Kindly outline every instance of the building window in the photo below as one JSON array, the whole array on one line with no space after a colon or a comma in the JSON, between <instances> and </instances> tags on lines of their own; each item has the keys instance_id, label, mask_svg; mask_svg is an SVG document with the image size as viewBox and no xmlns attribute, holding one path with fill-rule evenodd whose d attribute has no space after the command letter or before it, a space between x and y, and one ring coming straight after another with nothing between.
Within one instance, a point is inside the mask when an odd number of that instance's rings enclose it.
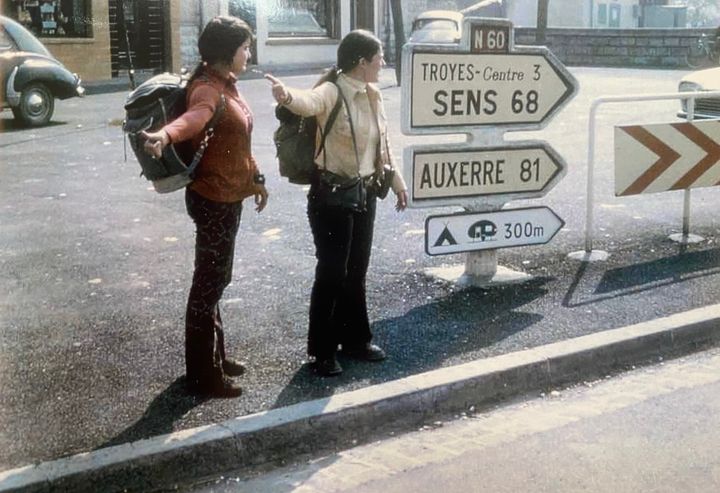
<instances>
[{"instance_id":1,"label":"building window","mask_svg":"<svg viewBox=\"0 0 720 493\"><path fill-rule=\"evenodd\" d=\"M256 29L256 6L255 4L256 0L229 0L228 10L230 15L241 19L248 23L254 32Z\"/></svg>"},{"instance_id":2,"label":"building window","mask_svg":"<svg viewBox=\"0 0 720 493\"><path fill-rule=\"evenodd\" d=\"M92 37L92 29L90 0L11 0L14 8L10 14L38 37Z\"/></svg>"},{"instance_id":3,"label":"building window","mask_svg":"<svg viewBox=\"0 0 720 493\"><path fill-rule=\"evenodd\" d=\"M308 37L337 38L339 30L338 0L275 0L270 6L268 20L269 37Z\"/></svg>"},{"instance_id":4,"label":"building window","mask_svg":"<svg viewBox=\"0 0 720 493\"><path fill-rule=\"evenodd\" d=\"M611 4L609 10L609 27L620 28L621 7L619 4Z\"/></svg>"},{"instance_id":5,"label":"building window","mask_svg":"<svg viewBox=\"0 0 720 493\"><path fill-rule=\"evenodd\" d=\"M598 24L603 25L607 25L607 4L598 4Z\"/></svg>"}]
</instances>

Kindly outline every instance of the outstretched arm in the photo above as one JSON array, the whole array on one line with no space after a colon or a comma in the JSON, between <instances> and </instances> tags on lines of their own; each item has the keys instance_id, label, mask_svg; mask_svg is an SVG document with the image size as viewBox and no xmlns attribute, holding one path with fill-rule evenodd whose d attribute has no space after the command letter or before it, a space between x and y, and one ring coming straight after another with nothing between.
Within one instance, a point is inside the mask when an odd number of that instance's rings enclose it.
<instances>
[{"instance_id":1,"label":"outstretched arm","mask_svg":"<svg viewBox=\"0 0 720 493\"><path fill-rule=\"evenodd\" d=\"M265 78L270 82L272 86L271 89L273 96L278 104L286 104L291 97L290 94L283 83L279 79L275 77L270 74L265 74Z\"/></svg>"}]
</instances>

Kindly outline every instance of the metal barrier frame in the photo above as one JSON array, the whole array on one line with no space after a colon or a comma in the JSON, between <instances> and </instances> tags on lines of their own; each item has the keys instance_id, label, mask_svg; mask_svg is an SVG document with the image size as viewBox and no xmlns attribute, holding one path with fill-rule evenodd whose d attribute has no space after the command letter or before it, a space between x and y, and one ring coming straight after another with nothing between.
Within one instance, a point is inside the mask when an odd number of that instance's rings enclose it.
<instances>
[{"instance_id":1,"label":"metal barrier frame","mask_svg":"<svg viewBox=\"0 0 720 493\"><path fill-rule=\"evenodd\" d=\"M603 96L593 100L590 110L588 133L588 155L587 188L586 193L587 201L585 235L585 251L571 253L570 256L584 261L606 259L607 253L596 250L594 254L592 247L594 195L594 181L596 117L600 106L607 103L614 103L665 100L688 100L687 121L694 121L695 98L720 98L720 91L698 91L694 92L665 93L645 95L623 96ZM684 189L683 238L687 240L689 232L690 189Z\"/></svg>"}]
</instances>

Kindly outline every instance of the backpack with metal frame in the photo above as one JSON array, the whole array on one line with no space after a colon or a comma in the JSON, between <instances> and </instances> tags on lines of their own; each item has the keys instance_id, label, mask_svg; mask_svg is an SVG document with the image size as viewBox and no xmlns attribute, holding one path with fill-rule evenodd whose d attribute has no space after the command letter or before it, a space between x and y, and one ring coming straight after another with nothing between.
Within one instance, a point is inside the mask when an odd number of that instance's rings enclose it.
<instances>
[{"instance_id":1,"label":"backpack with metal frame","mask_svg":"<svg viewBox=\"0 0 720 493\"><path fill-rule=\"evenodd\" d=\"M225 109L225 100L222 94L213 116L204 129L204 136L198 147L194 149L191 140L170 144L165 147L160 158L155 158L144 151L145 138L141 135L143 131L152 132L158 130L184 113L187 109L186 103L188 79L184 76L170 73L165 73L153 77L140 85L127 96L125 106L126 116L122 126L142 170L140 174L152 182L156 192L166 193L182 189L193 181L195 171L213 135L214 127Z\"/></svg>"}]
</instances>

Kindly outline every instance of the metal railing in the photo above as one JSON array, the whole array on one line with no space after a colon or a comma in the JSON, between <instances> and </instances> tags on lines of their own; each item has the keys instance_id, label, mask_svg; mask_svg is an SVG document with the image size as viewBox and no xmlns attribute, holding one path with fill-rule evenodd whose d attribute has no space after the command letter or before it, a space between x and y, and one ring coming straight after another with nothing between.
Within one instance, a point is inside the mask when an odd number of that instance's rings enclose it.
<instances>
[{"instance_id":1,"label":"metal railing","mask_svg":"<svg viewBox=\"0 0 720 493\"><path fill-rule=\"evenodd\" d=\"M604 104L613 103L670 100L687 100L687 121L692 121L694 117L695 100L699 98L720 98L720 91L698 91L694 92L664 93L659 94L624 96L604 96L593 100L590 111L589 124L587 186L587 203L585 233L585 258L592 256L594 192L594 179L596 118L599 107ZM683 222L683 236L687 239L689 231L690 189L686 189L684 199Z\"/></svg>"}]
</instances>

